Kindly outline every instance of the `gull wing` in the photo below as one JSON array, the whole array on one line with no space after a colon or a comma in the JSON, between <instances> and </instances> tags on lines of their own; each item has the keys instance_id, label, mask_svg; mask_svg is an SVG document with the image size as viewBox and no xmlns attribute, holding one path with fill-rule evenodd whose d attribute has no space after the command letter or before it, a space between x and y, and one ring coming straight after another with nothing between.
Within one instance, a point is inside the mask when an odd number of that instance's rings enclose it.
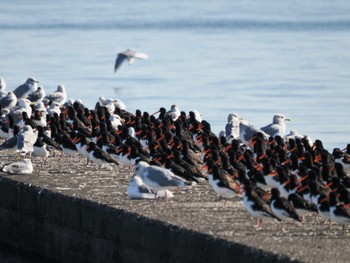
<instances>
[{"instance_id":1,"label":"gull wing","mask_svg":"<svg viewBox=\"0 0 350 263\"><path fill-rule=\"evenodd\" d=\"M15 96L11 96L11 94L7 94L7 95L3 97L0 101L0 105L1 104L3 108L5 108L12 104L13 104L14 100L17 101L17 97ZM14 104L15 106L15 103Z\"/></svg>"},{"instance_id":2,"label":"gull wing","mask_svg":"<svg viewBox=\"0 0 350 263\"><path fill-rule=\"evenodd\" d=\"M134 55L135 58L142 59L148 59L148 54L140 52L136 52Z\"/></svg>"},{"instance_id":3,"label":"gull wing","mask_svg":"<svg viewBox=\"0 0 350 263\"><path fill-rule=\"evenodd\" d=\"M268 125L263 127L260 129L266 133L271 136L275 136L275 135L279 134L279 129L280 131L279 127L280 128L278 124L270 124Z\"/></svg>"},{"instance_id":4,"label":"gull wing","mask_svg":"<svg viewBox=\"0 0 350 263\"><path fill-rule=\"evenodd\" d=\"M16 136L12 137L4 142L0 145L0 150L14 149L17 146L18 134Z\"/></svg>"},{"instance_id":5,"label":"gull wing","mask_svg":"<svg viewBox=\"0 0 350 263\"><path fill-rule=\"evenodd\" d=\"M116 72L123 62L127 59L128 59L127 55L126 55L123 53L119 53L116 60L114 70L114 72Z\"/></svg>"},{"instance_id":6,"label":"gull wing","mask_svg":"<svg viewBox=\"0 0 350 263\"><path fill-rule=\"evenodd\" d=\"M21 97L22 96L27 92L28 92L29 87L30 88L28 84L26 83L23 84L18 87L13 91L17 98Z\"/></svg>"}]
</instances>

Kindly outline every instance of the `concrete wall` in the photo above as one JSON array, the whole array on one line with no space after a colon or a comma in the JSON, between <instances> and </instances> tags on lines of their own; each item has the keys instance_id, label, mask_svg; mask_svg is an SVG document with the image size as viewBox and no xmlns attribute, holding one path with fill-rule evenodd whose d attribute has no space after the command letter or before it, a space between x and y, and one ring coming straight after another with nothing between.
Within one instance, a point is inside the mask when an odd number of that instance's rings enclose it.
<instances>
[{"instance_id":1,"label":"concrete wall","mask_svg":"<svg viewBox=\"0 0 350 263\"><path fill-rule=\"evenodd\" d=\"M288 258L281 257L242 245L233 243L155 220L151 220L140 215L77 198L67 196L5 178L0 178L0 242L38 258L52 262L145 262L248 262L289 262Z\"/></svg>"}]
</instances>

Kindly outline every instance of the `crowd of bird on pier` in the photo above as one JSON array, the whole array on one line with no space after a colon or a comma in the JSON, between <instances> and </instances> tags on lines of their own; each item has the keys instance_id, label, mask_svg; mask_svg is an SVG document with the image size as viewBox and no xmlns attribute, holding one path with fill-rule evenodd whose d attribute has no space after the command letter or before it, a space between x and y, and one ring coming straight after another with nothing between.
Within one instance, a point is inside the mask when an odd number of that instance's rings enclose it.
<instances>
[{"instance_id":1,"label":"crowd of bird on pier","mask_svg":"<svg viewBox=\"0 0 350 263\"><path fill-rule=\"evenodd\" d=\"M137 110L133 113L127 111L124 103L118 99L105 99L101 96L93 109L87 108L81 100L68 100L65 86L59 84L56 91L46 94L44 89L35 78L28 78L26 82L11 91L7 91L4 79L0 77L0 137L3 141L0 147L1 151L15 149L19 159L10 163L2 164L1 172L11 174L33 174L32 156L39 156L43 161L41 165L45 167L48 156L52 158L55 152L61 152L57 158L66 158L78 155L86 157L87 163L96 163L99 170L101 167L125 165L134 171L127 189L128 196L132 199L151 199L164 198L166 202L175 195L173 189L181 187L194 187L198 184L209 183L214 191L223 199L241 198L248 213L257 220L255 228L262 229L262 219L269 218L282 222L280 227L284 231L284 220L303 221L306 214L314 214L330 223L334 222L345 226L350 223L350 178L346 171L350 163L350 143L345 149L335 148L331 152L324 148L321 140L312 141L308 136L298 134L295 130L286 135L286 123L289 119L281 114L274 115L272 123L264 127L257 128L235 113L228 114L226 127L217 135L213 133L209 122L205 121L196 109L187 114L174 105L168 110L164 107L160 107L158 112L151 114Z\"/></svg>"}]
</instances>

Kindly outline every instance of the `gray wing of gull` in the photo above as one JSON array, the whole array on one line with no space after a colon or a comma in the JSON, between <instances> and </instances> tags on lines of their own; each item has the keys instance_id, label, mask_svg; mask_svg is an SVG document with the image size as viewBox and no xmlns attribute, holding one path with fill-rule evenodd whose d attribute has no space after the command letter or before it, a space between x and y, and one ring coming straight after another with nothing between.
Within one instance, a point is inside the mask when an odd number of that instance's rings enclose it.
<instances>
[{"instance_id":1,"label":"gray wing of gull","mask_svg":"<svg viewBox=\"0 0 350 263\"><path fill-rule=\"evenodd\" d=\"M16 148L17 144L18 135L17 135L13 137L12 137L0 145L0 150L4 150Z\"/></svg>"},{"instance_id":2,"label":"gray wing of gull","mask_svg":"<svg viewBox=\"0 0 350 263\"><path fill-rule=\"evenodd\" d=\"M175 176L169 171L167 169L163 169L159 167L157 167L149 166L144 169L144 177L153 182L157 184L161 187L180 186L181 186L185 185L185 181Z\"/></svg>"},{"instance_id":3,"label":"gray wing of gull","mask_svg":"<svg viewBox=\"0 0 350 263\"><path fill-rule=\"evenodd\" d=\"M46 97L48 100L55 101L55 102L58 101L62 100L63 96L64 96L63 93L59 92L53 92L53 93L46 95L45 99Z\"/></svg>"},{"instance_id":4,"label":"gray wing of gull","mask_svg":"<svg viewBox=\"0 0 350 263\"><path fill-rule=\"evenodd\" d=\"M16 96L18 98L22 97L27 91L28 93L29 88L30 88L28 84L25 83L16 88L13 92Z\"/></svg>"},{"instance_id":5,"label":"gray wing of gull","mask_svg":"<svg viewBox=\"0 0 350 263\"><path fill-rule=\"evenodd\" d=\"M31 93L26 97L32 102L36 102L43 98L43 93L40 91L36 91L36 92Z\"/></svg>"},{"instance_id":6,"label":"gray wing of gull","mask_svg":"<svg viewBox=\"0 0 350 263\"><path fill-rule=\"evenodd\" d=\"M128 57L124 54L123 53L119 53L116 60L114 70L115 73L121 65L127 58Z\"/></svg>"},{"instance_id":7,"label":"gray wing of gull","mask_svg":"<svg viewBox=\"0 0 350 263\"><path fill-rule=\"evenodd\" d=\"M8 107L13 101L13 100L10 96L7 96L3 97L0 101L0 105L4 108Z\"/></svg>"},{"instance_id":8,"label":"gray wing of gull","mask_svg":"<svg viewBox=\"0 0 350 263\"><path fill-rule=\"evenodd\" d=\"M233 139L235 136L235 129L238 129L238 125L237 127L233 122L228 122L225 127L225 132L227 140L228 139L232 137Z\"/></svg>"},{"instance_id":9,"label":"gray wing of gull","mask_svg":"<svg viewBox=\"0 0 350 263\"><path fill-rule=\"evenodd\" d=\"M23 149L25 145L25 135L24 137L23 133L19 133L18 135L17 144L17 149Z\"/></svg>"},{"instance_id":10,"label":"gray wing of gull","mask_svg":"<svg viewBox=\"0 0 350 263\"><path fill-rule=\"evenodd\" d=\"M280 126L277 124L269 124L269 125L263 127L260 129L269 135L272 136L274 136L278 134L280 130Z\"/></svg>"},{"instance_id":11,"label":"gray wing of gull","mask_svg":"<svg viewBox=\"0 0 350 263\"><path fill-rule=\"evenodd\" d=\"M242 141L246 143L250 141L258 132L263 133L263 134L266 139L270 136L263 131L250 124L248 124L241 122L239 127L240 131L240 137Z\"/></svg>"},{"instance_id":12,"label":"gray wing of gull","mask_svg":"<svg viewBox=\"0 0 350 263\"><path fill-rule=\"evenodd\" d=\"M148 185L142 184L144 185L138 186L138 191L142 194L152 194L156 195L157 194L154 190L147 186Z\"/></svg>"},{"instance_id":13,"label":"gray wing of gull","mask_svg":"<svg viewBox=\"0 0 350 263\"><path fill-rule=\"evenodd\" d=\"M177 112L173 111L169 111L166 113L166 117L167 115L170 119L175 120L176 120L176 119L178 116Z\"/></svg>"}]
</instances>

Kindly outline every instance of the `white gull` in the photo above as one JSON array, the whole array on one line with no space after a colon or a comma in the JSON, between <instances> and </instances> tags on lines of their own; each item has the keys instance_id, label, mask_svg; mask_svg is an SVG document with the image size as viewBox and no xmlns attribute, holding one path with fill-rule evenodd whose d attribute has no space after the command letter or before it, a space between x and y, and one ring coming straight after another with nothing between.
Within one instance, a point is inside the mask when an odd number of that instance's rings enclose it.
<instances>
[{"instance_id":1,"label":"white gull","mask_svg":"<svg viewBox=\"0 0 350 263\"><path fill-rule=\"evenodd\" d=\"M5 95L0 98L0 105L2 106L4 113L7 113L16 106L17 102L17 98L13 92L11 91Z\"/></svg>"},{"instance_id":2,"label":"white gull","mask_svg":"<svg viewBox=\"0 0 350 263\"><path fill-rule=\"evenodd\" d=\"M114 68L114 72L116 72L124 61L127 60L130 66L135 60L136 59L148 59L148 55L146 53L140 52L135 51L135 50L128 49L124 51L119 53L116 59Z\"/></svg>"},{"instance_id":3,"label":"white gull","mask_svg":"<svg viewBox=\"0 0 350 263\"><path fill-rule=\"evenodd\" d=\"M266 141L269 137L270 136L260 129L257 128L248 121L242 118L239 124L239 133L240 133L239 137L242 142L247 145L250 143L252 138L258 133L264 134L263 135Z\"/></svg>"},{"instance_id":4,"label":"white gull","mask_svg":"<svg viewBox=\"0 0 350 263\"><path fill-rule=\"evenodd\" d=\"M61 84L57 86L57 90L45 96L45 99L51 101L55 102L61 105L62 105L66 102L67 98L67 94L66 89L64 85Z\"/></svg>"},{"instance_id":5,"label":"white gull","mask_svg":"<svg viewBox=\"0 0 350 263\"><path fill-rule=\"evenodd\" d=\"M239 127L240 121L243 119L236 113L229 113L227 119L227 123L225 126L225 135L228 142L229 144L232 140L236 139L239 139L240 134L239 131Z\"/></svg>"},{"instance_id":6,"label":"white gull","mask_svg":"<svg viewBox=\"0 0 350 263\"><path fill-rule=\"evenodd\" d=\"M17 151L21 156L25 157L27 153L29 153L30 157L34 150L34 145L37 139L37 131L33 131L32 127L29 125L25 125L19 133L17 139Z\"/></svg>"},{"instance_id":7,"label":"white gull","mask_svg":"<svg viewBox=\"0 0 350 263\"><path fill-rule=\"evenodd\" d=\"M157 191L163 189L171 187L179 187L188 186L192 184L183 179L177 176L169 170L165 168L149 164L141 160L135 167L136 175L140 176L143 181L149 186Z\"/></svg>"},{"instance_id":8,"label":"white gull","mask_svg":"<svg viewBox=\"0 0 350 263\"><path fill-rule=\"evenodd\" d=\"M25 83L21 85L18 87L13 91L16 96L19 99L17 100L26 98L29 94L37 90L38 86L38 81L33 78L28 78Z\"/></svg>"},{"instance_id":9,"label":"white gull","mask_svg":"<svg viewBox=\"0 0 350 263\"><path fill-rule=\"evenodd\" d=\"M273 119L272 123L265 126L260 129L272 137L274 137L278 135L282 137L285 135L286 131L286 126L285 121L290 121L290 119L285 117L283 114L277 114L273 116Z\"/></svg>"},{"instance_id":10,"label":"white gull","mask_svg":"<svg viewBox=\"0 0 350 263\"><path fill-rule=\"evenodd\" d=\"M166 198L170 198L174 197L173 193L170 191L166 189L157 191L145 184L139 176L135 175L130 181L127 190L128 197L131 199L147 199Z\"/></svg>"},{"instance_id":11,"label":"white gull","mask_svg":"<svg viewBox=\"0 0 350 263\"><path fill-rule=\"evenodd\" d=\"M172 121L176 121L180 115L181 114L180 110L178 106L174 104L175 105L172 105L170 110L166 112L166 116L168 116Z\"/></svg>"},{"instance_id":12,"label":"white gull","mask_svg":"<svg viewBox=\"0 0 350 263\"><path fill-rule=\"evenodd\" d=\"M19 175L24 174L31 174L33 171L33 167L32 163L30 159L22 159L24 160L14 162L4 165L1 169L1 171L10 174L15 174Z\"/></svg>"}]
</instances>

